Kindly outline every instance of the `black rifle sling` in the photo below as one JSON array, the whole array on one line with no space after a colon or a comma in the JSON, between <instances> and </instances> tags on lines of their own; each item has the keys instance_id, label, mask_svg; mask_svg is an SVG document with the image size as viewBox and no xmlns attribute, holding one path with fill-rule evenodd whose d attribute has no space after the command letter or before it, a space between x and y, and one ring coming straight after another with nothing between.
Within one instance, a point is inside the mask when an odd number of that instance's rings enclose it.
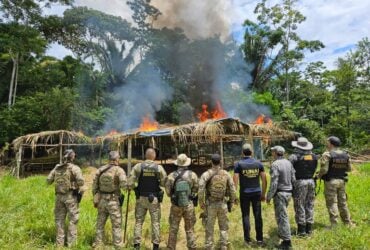
<instances>
[{"instance_id":1,"label":"black rifle sling","mask_svg":"<svg viewBox=\"0 0 370 250\"><path fill-rule=\"evenodd\" d=\"M97 181L98 191L100 191L100 187L98 186L100 186L99 182L100 184L100 179L101 175L107 171L111 168L112 168L113 165L108 165L110 166L100 172L97 178Z\"/></svg>"},{"instance_id":2,"label":"black rifle sling","mask_svg":"<svg viewBox=\"0 0 370 250\"><path fill-rule=\"evenodd\" d=\"M177 182L181 177L182 179L182 176L189 170L183 169L185 170L181 171L179 175L175 178L171 191L171 196L174 192L174 190Z\"/></svg>"}]
</instances>

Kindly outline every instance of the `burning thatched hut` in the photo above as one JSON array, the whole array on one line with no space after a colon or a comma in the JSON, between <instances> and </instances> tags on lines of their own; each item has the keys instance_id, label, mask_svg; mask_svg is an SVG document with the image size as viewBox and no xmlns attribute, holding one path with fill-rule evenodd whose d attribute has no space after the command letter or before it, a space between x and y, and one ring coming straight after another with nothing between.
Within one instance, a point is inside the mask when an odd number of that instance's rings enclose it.
<instances>
[{"instance_id":1,"label":"burning thatched hut","mask_svg":"<svg viewBox=\"0 0 370 250\"><path fill-rule=\"evenodd\" d=\"M254 146L256 158L264 160L264 149L268 147L273 141L293 139L296 136L294 132L286 130L271 122L260 124L248 124L233 118L222 118L196 123L174 126L154 128L148 129L151 131L143 131L141 128L135 131L124 133L112 133L106 136L99 138L99 142L103 145L105 143L115 144L123 152L124 152L129 160L129 164L128 168L130 169L131 157L138 158L143 158L145 148L150 147L155 147L158 151L158 159L162 164L166 165L168 159L174 158L178 153L185 152L193 159L193 166L210 165L210 155L215 152L220 152L225 166L231 165L236 159L240 157L240 149L243 142L249 142Z\"/></svg>"}]
</instances>

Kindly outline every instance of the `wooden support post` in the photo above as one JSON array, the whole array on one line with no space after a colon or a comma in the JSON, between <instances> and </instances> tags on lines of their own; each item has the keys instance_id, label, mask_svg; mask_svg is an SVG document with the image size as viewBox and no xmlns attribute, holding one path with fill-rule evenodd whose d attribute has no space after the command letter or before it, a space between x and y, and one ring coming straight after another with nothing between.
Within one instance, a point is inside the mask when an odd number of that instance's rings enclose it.
<instances>
[{"instance_id":1,"label":"wooden support post","mask_svg":"<svg viewBox=\"0 0 370 250\"><path fill-rule=\"evenodd\" d=\"M63 131L60 135L59 140L59 164L62 164L63 156Z\"/></svg>"},{"instance_id":2,"label":"wooden support post","mask_svg":"<svg viewBox=\"0 0 370 250\"><path fill-rule=\"evenodd\" d=\"M103 165L102 164L102 149L104 145L103 141L101 145L100 143L99 154L99 166Z\"/></svg>"},{"instance_id":3,"label":"wooden support post","mask_svg":"<svg viewBox=\"0 0 370 250\"><path fill-rule=\"evenodd\" d=\"M175 149L176 159L178 156L178 150L177 145Z\"/></svg>"},{"instance_id":4,"label":"wooden support post","mask_svg":"<svg viewBox=\"0 0 370 250\"><path fill-rule=\"evenodd\" d=\"M224 156L223 143L223 139L221 136L220 141L220 148L221 162L221 167L224 168Z\"/></svg>"},{"instance_id":5,"label":"wooden support post","mask_svg":"<svg viewBox=\"0 0 370 250\"><path fill-rule=\"evenodd\" d=\"M142 145L142 160L145 160L145 155L144 146L142 143L141 147Z\"/></svg>"},{"instance_id":6,"label":"wooden support post","mask_svg":"<svg viewBox=\"0 0 370 250\"><path fill-rule=\"evenodd\" d=\"M130 176L131 171L132 157L132 140L130 137L128 140L128 153L127 160L128 158L127 170L128 174L127 172L127 176Z\"/></svg>"},{"instance_id":7,"label":"wooden support post","mask_svg":"<svg viewBox=\"0 0 370 250\"><path fill-rule=\"evenodd\" d=\"M21 146L20 146L18 151L17 158L16 174L16 178L19 179L20 175L21 162L22 162L23 147Z\"/></svg>"}]
</instances>

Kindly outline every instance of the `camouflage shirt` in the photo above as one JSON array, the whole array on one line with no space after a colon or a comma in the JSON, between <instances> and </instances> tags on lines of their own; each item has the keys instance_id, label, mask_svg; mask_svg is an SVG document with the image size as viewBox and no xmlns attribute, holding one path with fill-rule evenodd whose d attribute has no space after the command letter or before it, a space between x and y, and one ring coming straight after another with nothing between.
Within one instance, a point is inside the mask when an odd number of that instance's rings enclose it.
<instances>
[{"instance_id":1,"label":"camouflage shirt","mask_svg":"<svg viewBox=\"0 0 370 250\"><path fill-rule=\"evenodd\" d=\"M206 200L207 188L207 184L210 179L213 175L219 171L224 171L227 176L227 186L226 195L229 199L231 202L235 202L236 197L236 193L234 184L232 178L228 172L224 170L218 165L219 166L214 166L210 169L201 175L203 176L200 177L199 186L198 196L199 198L199 202L200 206L205 205Z\"/></svg>"},{"instance_id":2,"label":"camouflage shirt","mask_svg":"<svg viewBox=\"0 0 370 250\"><path fill-rule=\"evenodd\" d=\"M53 183L55 181L56 173L57 172L59 168L64 168L64 167L68 168L71 173L71 188L75 190L76 189L82 191L83 191L82 188L84 184L84 177L83 177L81 169L76 165L71 163L65 163L61 164L57 164L54 169L50 172L47 178L47 182L49 185Z\"/></svg>"},{"instance_id":3,"label":"camouflage shirt","mask_svg":"<svg viewBox=\"0 0 370 250\"><path fill-rule=\"evenodd\" d=\"M174 182L177 177L180 173L180 171L179 170L186 171L181 178L181 179L185 180L190 183L191 193L193 194L197 194L199 186L198 183L198 178L196 174L192 171L182 168L178 168L178 170L171 173L172 174L169 174L165 183L165 190L167 195L170 196L171 196L171 191L173 188Z\"/></svg>"},{"instance_id":4,"label":"camouflage shirt","mask_svg":"<svg viewBox=\"0 0 370 250\"><path fill-rule=\"evenodd\" d=\"M293 188L293 184L295 181L295 171L291 162L286 159L282 157L279 158L273 162L271 167L270 172L271 179L270 186L267 196L267 201L270 201L275 195L277 191L291 191Z\"/></svg>"},{"instance_id":5,"label":"camouflage shirt","mask_svg":"<svg viewBox=\"0 0 370 250\"><path fill-rule=\"evenodd\" d=\"M127 179L125 171L119 166L115 165L111 165L110 164L100 167L96 173L93 181L92 190L93 195L97 193L99 190L99 176L100 178L102 172L104 171L104 174L109 174L114 177L113 178L114 180L117 184L117 193L120 189L124 189L127 188ZM110 169L106 170L106 169L110 167Z\"/></svg>"}]
</instances>

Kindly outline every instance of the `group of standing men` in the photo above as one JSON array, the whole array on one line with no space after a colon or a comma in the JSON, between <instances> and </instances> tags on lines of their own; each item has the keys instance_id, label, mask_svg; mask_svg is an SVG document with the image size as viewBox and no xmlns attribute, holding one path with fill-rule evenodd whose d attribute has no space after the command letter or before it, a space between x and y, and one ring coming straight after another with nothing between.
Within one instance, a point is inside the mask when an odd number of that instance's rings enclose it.
<instances>
[{"instance_id":1,"label":"group of standing men","mask_svg":"<svg viewBox=\"0 0 370 250\"><path fill-rule=\"evenodd\" d=\"M235 187L240 186L240 203L245 244L251 244L250 230L250 206L254 215L257 245L264 246L263 223L261 209L261 202L265 201L269 204L273 199L279 237L283 240L277 248L286 249L291 248L291 232L287 212L287 208L292 195L294 200L295 217L298 236L304 236L312 232L316 176L325 181L325 198L332 226L337 223L339 206L341 219L347 224L352 225L346 201L345 186L347 174L351 169L350 161L347 153L339 149L340 140L333 136L328 138L328 150L322 155L320 172L315 176L318 158L312 151L313 145L305 138L301 137L291 143L295 150L288 160L284 158L285 149L279 145L271 148L274 159L270 169L271 181L270 187L266 197L267 181L263 164L252 157L253 152L251 144L243 144L243 158L234 164L234 178L222 168L221 155L212 154L212 167L198 178L196 174L187 167L191 165L191 159L184 154L180 154L174 164L179 168L167 176L162 166L155 163L156 153L152 148L147 149L145 161L134 166L128 180L123 169L119 167L119 154L116 150L109 153L109 164L99 168L95 176L92 189L94 206L98 209L94 247L102 246L105 223L110 216L112 226L113 245L118 248L123 247L122 234L122 206L124 198L120 189L134 190L136 198L134 236L133 249L140 249L142 229L146 213L150 213L153 249L159 249L160 235L161 204L164 194L162 186L171 200L169 222L170 226L167 249L176 249L177 236L180 222L184 217L187 245L188 249L196 249L194 226L196 221L195 208L198 203L203 211L204 223L206 234L205 245L206 249L214 249L214 225L217 218L220 231L220 249L227 249L229 243L228 236L228 220L227 213L231 211L232 204L237 202ZM48 184L55 182L56 200L55 206L56 244L63 247L65 239L65 220L68 213L69 219L67 245L71 246L76 242L79 211L78 204L84 190L84 181L80 168L72 163L76 154L71 150L66 150L63 164L58 164L47 177Z\"/></svg>"}]
</instances>

